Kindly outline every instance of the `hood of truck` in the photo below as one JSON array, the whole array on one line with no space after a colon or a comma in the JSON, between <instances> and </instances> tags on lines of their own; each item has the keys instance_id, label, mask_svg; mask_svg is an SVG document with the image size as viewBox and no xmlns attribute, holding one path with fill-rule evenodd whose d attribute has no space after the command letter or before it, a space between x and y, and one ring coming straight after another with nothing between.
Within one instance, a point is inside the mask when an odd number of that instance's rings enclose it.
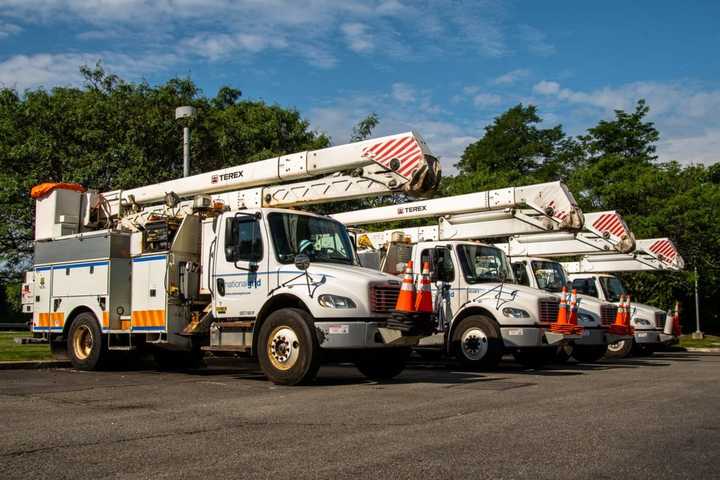
<instances>
[{"instance_id":1,"label":"hood of truck","mask_svg":"<svg viewBox=\"0 0 720 480\"><path fill-rule=\"evenodd\" d=\"M387 280L401 281L397 276L392 275L372 269L353 265L348 265L317 262L309 264L308 273L312 275L325 275L331 278L342 277L343 279L352 278L357 281L363 281L366 283Z\"/></svg>"},{"instance_id":2,"label":"hood of truck","mask_svg":"<svg viewBox=\"0 0 720 480\"><path fill-rule=\"evenodd\" d=\"M659 328L655 320L655 313L662 313L665 319L666 312L650 305L633 302L631 304L631 321L634 328L639 329ZM637 322L638 319L642 319L648 321L652 325L642 325Z\"/></svg>"},{"instance_id":3,"label":"hood of truck","mask_svg":"<svg viewBox=\"0 0 720 480\"><path fill-rule=\"evenodd\" d=\"M462 297L460 303L468 307L475 305L481 306L493 314L501 326L512 325L525 325L540 322L540 300L547 299L557 302L557 296L545 291L525 286L507 283L503 284L501 297L497 298L500 283L496 282L467 284L467 289L460 289L458 295L466 295ZM531 315L531 318L515 318L505 316L501 311L506 307L516 308L524 310ZM555 317L547 320L555 321Z\"/></svg>"}]
</instances>

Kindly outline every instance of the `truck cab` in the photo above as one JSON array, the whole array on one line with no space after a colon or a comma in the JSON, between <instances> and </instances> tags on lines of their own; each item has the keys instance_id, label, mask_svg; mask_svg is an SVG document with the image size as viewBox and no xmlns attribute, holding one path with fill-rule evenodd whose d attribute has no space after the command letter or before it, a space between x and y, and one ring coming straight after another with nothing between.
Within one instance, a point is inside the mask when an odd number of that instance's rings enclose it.
<instances>
[{"instance_id":1,"label":"truck cab","mask_svg":"<svg viewBox=\"0 0 720 480\"><path fill-rule=\"evenodd\" d=\"M485 368L495 366L504 353L511 353L524 364L536 366L551 360L557 347L567 338L549 331L549 324L556 321L559 305L558 297L531 287L517 284L507 258L502 250L494 246L472 241L423 241L416 243L392 242L386 249L383 262L372 262L390 273L399 274L405 261L412 260L418 271L425 261L432 265L433 296L438 316L437 330L434 335L421 339L419 346L441 348L467 366ZM373 255L365 255L364 259L370 259Z\"/></svg>"},{"instance_id":2,"label":"truck cab","mask_svg":"<svg viewBox=\"0 0 720 480\"><path fill-rule=\"evenodd\" d=\"M631 325L634 330L634 338L625 340L620 340L608 346L608 355L616 357L623 357L629 354L632 349L648 355L662 346L675 342L676 338L672 335L664 333L665 324L667 320L667 312L652 306L635 302L631 302ZM618 303L621 295L628 294L619 278L613 275L605 273L577 273L570 275L573 287L585 295L597 298L605 302Z\"/></svg>"},{"instance_id":3,"label":"truck cab","mask_svg":"<svg viewBox=\"0 0 720 480\"><path fill-rule=\"evenodd\" d=\"M616 305L578 291L578 324L583 327L583 337L579 339L570 341L563 353L574 356L576 360L583 362L593 362L598 360L606 353L607 345L628 338L611 335L607 332L606 327L614 322L617 311ZM560 298L563 287L573 290L567 273L560 262L540 257L514 257L512 261L513 273L518 283L552 293Z\"/></svg>"}]
</instances>

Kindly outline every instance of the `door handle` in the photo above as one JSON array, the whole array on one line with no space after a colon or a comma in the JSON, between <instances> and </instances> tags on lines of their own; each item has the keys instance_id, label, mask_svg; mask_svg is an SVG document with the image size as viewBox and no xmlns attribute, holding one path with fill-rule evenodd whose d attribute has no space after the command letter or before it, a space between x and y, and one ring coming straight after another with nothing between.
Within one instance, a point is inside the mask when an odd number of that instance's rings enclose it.
<instances>
[{"instance_id":1,"label":"door handle","mask_svg":"<svg viewBox=\"0 0 720 480\"><path fill-rule=\"evenodd\" d=\"M224 296L225 294L225 283L223 278L217 278L216 283L217 287L217 291L220 296Z\"/></svg>"}]
</instances>

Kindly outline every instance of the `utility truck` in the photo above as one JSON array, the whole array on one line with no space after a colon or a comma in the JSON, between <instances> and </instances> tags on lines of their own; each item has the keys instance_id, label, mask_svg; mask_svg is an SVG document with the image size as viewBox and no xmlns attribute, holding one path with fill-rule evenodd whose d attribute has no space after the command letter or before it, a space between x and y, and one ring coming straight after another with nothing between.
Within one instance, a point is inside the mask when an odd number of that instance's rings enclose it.
<instances>
[{"instance_id":1,"label":"utility truck","mask_svg":"<svg viewBox=\"0 0 720 480\"><path fill-rule=\"evenodd\" d=\"M628 294L621 280L610 272L669 271L681 271L684 267L684 262L673 242L669 238L638 239L636 251L626 254L593 253L584 255L579 261L564 263L565 268L569 271L573 286L587 295L611 302L617 302L621 295ZM635 331L634 338L621 340L608 346L608 356L622 358L633 352L645 355L651 354L665 346L677 342L673 324L673 315L651 305L632 302L631 309L631 322Z\"/></svg>"},{"instance_id":2,"label":"utility truck","mask_svg":"<svg viewBox=\"0 0 720 480\"><path fill-rule=\"evenodd\" d=\"M673 243L668 239L635 240L635 249L624 253L612 250L603 239L586 236L576 238L542 237L529 237L511 238L509 244L509 250L519 255L551 257L576 257L584 255L580 261L563 263L574 288L583 295L597 298L602 301L617 303L626 292L619 278L604 272L621 271L674 270L682 269L684 264ZM631 325L634 330L634 339L621 339L608 345L607 357L623 357L629 354L632 349L645 353L649 353L666 343L672 342L672 335L664 333L666 318L666 312L651 306L632 302L631 307ZM612 212L600 212L606 214Z\"/></svg>"},{"instance_id":3,"label":"utility truck","mask_svg":"<svg viewBox=\"0 0 720 480\"><path fill-rule=\"evenodd\" d=\"M264 374L276 384L295 384L312 380L322 358L341 358L354 361L362 372L372 378L390 378L401 371L410 348L420 337L386 326L401 285L395 276L360 267L345 225L331 218L297 210L305 205L396 193L419 195L434 190L440 176L438 163L419 134L409 132L356 143L297 153L128 190L97 192L72 184L45 184L32 190L36 201L34 268L27 276L25 297L32 300L32 331L49 339L54 354L66 354L77 369L97 369L115 352L151 349L160 363L171 366L197 361L206 350L220 354L247 354L257 357Z\"/></svg>"},{"instance_id":4,"label":"utility truck","mask_svg":"<svg viewBox=\"0 0 720 480\"><path fill-rule=\"evenodd\" d=\"M556 347L573 336L551 331L551 325L558 318L559 298L542 290L516 284L509 263L503 251L495 246L467 240L480 237L505 236L508 231L530 232L534 231L577 230L582 227L583 216L572 195L562 183L552 183L509 188L336 214L331 217L353 227L401 220L436 219L439 224L425 227L399 228L378 232L355 233L362 264L395 275L400 273L409 259L417 267L428 261L432 266L433 290L437 320L435 334L421 341L420 346L440 348L469 367L491 367L497 364L504 352L512 352L521 363L536 366L554 357Z\"/></svg>"},{"instance_id":5,"label":"utility truck","mask_svg":"<svg viewBox=\"0 0 720 480\"><path fill-rule=\"evenodd\" d=\"M577 242L599 251L625 254L634 250L635 246L634 237L620 215L615 211L584 213L584 224L582 232L557 232L546 234L514 235L505 243L496 245L504 250L511 260L514 275L518 283L561 295L563 288L567 288L570 283L569 277L562 264L549 257L558 251L566 251L566 245ZM595 362L604 356L608 345L631 339L630 335L620 335L608 331L608 327L615 321L618 308L615 303L598 299L596 296L585 295L583 289L578 291L578 323L583 326L583 338L570 341L559 349L558 360L566 360L571 356L581 362Z\"/></svg>"}]
</instances>

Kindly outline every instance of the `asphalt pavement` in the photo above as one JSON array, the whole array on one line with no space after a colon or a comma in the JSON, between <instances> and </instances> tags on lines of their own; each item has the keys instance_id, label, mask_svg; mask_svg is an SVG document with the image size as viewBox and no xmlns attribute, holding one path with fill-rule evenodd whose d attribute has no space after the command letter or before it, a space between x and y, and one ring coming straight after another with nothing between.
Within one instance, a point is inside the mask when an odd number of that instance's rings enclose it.
<instances>
[{"instance_id":1,"label":"asphalt pavement","mask_svg":"<svg viewBox=\"0 0 720 480\"><path fill-rule=\"evenodd\" d=\"M573 364L535 371L508 362L494 372L464 372L449 364L416 362L394 381L383 383L368 382L350 365L323 367L316 385L299 387L277 387L266 381L254 365L243 362L219 362L204 370L168 373L155 370L86 372L64 369L0 371L0 476L7 479L64 478L332 478L356 476L366 478L608 478L720 478L720 355L691 353L661 353L654 356L588 365Z\"/></svg>"}]
</instances>

